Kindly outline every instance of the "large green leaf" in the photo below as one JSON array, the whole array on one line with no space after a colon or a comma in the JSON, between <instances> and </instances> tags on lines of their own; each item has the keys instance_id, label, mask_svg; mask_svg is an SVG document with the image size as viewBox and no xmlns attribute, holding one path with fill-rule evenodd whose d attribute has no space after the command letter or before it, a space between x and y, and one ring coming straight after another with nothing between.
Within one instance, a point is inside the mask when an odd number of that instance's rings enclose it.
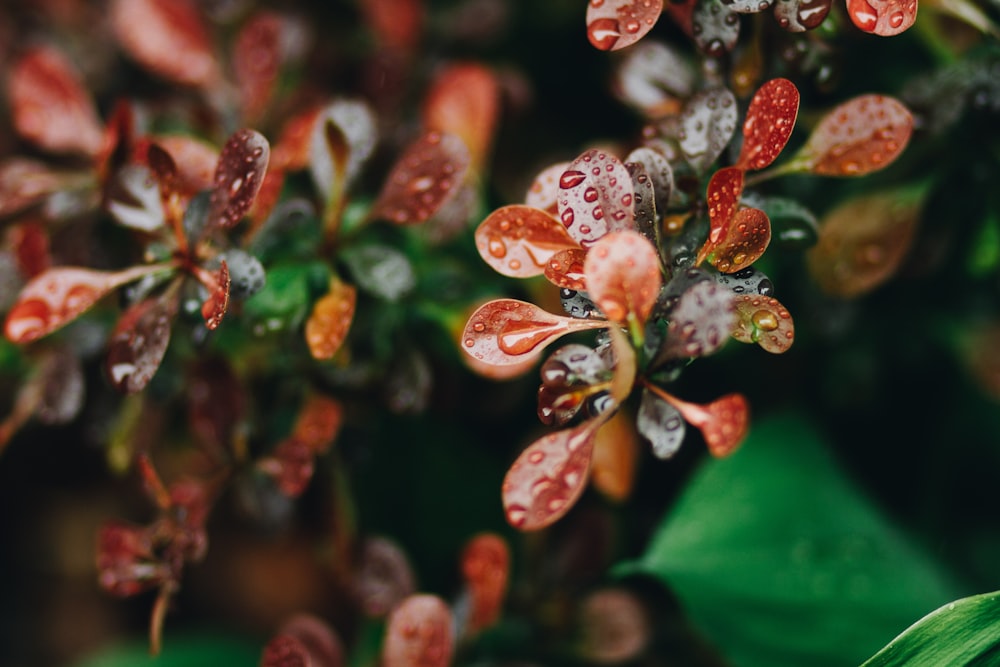
<instances>
[{"instance_id":1,"label":"large green leaf","mask_svg":"<svg viewBox=\"0 0 1000 667\"><path fill-rule=\"evenodd\" d=\"M961 595L954 583L934 563L911 544L839 470L820 434L802 417L789 415L759 421L740 450L728 459L707 462L696 474L671 513L666 517L641 560L620 566L618 574L647 574L662 580L675 592L692 620L733 663L742 666L788 667L859 664L921 614Z\"/></svg>"},{"instance_id":2,"label":"large green leaf","mask_svg":"<svg viewBox=\"0 0 1000 667\"><path fill-rule=\"evenodd\" d=\"M263 646L235 638L201 635L176 636L172 637L168 635L165 639L161 654L155 657L149 655L148 643L140 642L106 648L77 664L76 667L244 667L258 664Z\"/></svg>"},{"instance_id":3,"label":"large green leaf","mask_svg":"<svg viewBox=\"0 0 1000 667\"><path fill-rule=\"evenodd\" d=\"M905 631L863 665L863 667L898 667L918 665L946 665L956 667L968 665L980 665L985 666L1000 664L1000 591L961 599L943 606L927 615Z\"/></svg>"}]
</instances>

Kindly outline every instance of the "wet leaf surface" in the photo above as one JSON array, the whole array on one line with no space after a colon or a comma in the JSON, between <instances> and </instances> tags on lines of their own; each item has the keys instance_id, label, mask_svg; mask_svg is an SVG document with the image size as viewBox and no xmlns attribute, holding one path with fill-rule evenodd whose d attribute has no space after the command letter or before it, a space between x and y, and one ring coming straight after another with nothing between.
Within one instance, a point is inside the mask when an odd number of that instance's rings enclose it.
<instances>
[{"instance_id":1,"label":"wet leaf surface","mask_svg":"<svg viewBox=\"0 0 1000 667\"><path fill-rule=\"evenodd\" d=\"M728 394L704 405L685 402L663 392L659 392L660 397L668 401L679 411L686 421L701 430L710 454L720 458L732 454L744 440L749 430L749 404L741 394Z\"/></svg>"},{"instance_id":2,"label":"wet leaf surface","mask_svg":"<svg viewBox=\"0 0 1000 667\"><path fill-rule=\"evenodd\" d=\"M449 667L455 648L455 642L452 615L447 605L438 597L426 594L417 594L404 599L392 612L387 622L381 660L384 664L396 667Z\"/></svg>"},{"instance_id":3,"label":"wet leaf surface","mask_svg":"<svg viewBox=\"0 0 1000 667\"><path fill-rule=\"evenodd\" d=\"M547 167L535 177L525 197L525 202L527 206L543 210L555 215L557 211L557 201L560 193L559 184L560 176L570 167L570 162L560 162Z\"/></svg>"},{"instance_id":4,"label":"wet leaf surface","mask_svg":"<svg viewBox=\"0 0 1000 667\"><path fill-rule=\"evenodd\" d=\"M542 382L538 396L538 415L541 422L548 425L563 425L576 416L589 398L599 391L603 391L609 384L612 374L607 361L596 351L581 344L572 344L560 348L551 354L541 366L540 373Z\"/></svg>"},{"instance_id":5,"label":"wet leaf surface","mask_svg":"<svg viewBox=\"0 0 1000 667\"><path fill-rule=\"evenodd\" d=\"M722 153L732 137L737 126L738 116L736 101L732 92L725 88L711 88L698 93L686 103L681 118L680 147L691 166L698 172L705 172Z\"/></svg>"},{"instance_id":6,"label":"wet leaf surface","mask_svg":"<svg viewBox=\"0 0 1000 667\"><path fill-rule=\"evenodd\" d=\"M586 283L584 269L587 253L588 252L580 248L569 248L553 254L545 266L544 273L547 280L558 287L576 291L586 290Z\"/></svg>"},{"instance_id":7,"label":"wet leaf surface","mask_svg":"<svg viewBox=\"0 0 1000 667\"><path fill-rule=\"evenodd\" d=\"M697 46L704 54L714 57L720 57L733 50L739 38L740 26L740 16L724 5L722 0L695 0L691 20L691 32Z\"/></svg>"},{"instance_id":8,"label":"wet leaf surface","mask_svg":"<svg viewBox=\"0 0 1000 667\"><path fill-rule=\"evenodd\" d=\"M656 118L674 114L680 111L683 100L690 96L694 89L696 78L694 68L686 54L675 48L656 41L646 40L629 50L617 70L616 79L618 94L628 103L637 108L647 117Z\"/></svg>"},{"instance_id":9,"label":"wet leaf surface","mask_svg":"<svg viewBox=\"0 0 1000 667\"><path fill-rule=\"evenodd\" d=\"M617 50L630 46L638 41L652 29L658 19L663 8L663 0L589 0L586 13L587 35L591 45L601 50Z\"/></svg>"},{"instance_id":10,"label":"wet leaf surface","mask_svg":"<svg viewBox=\"0 0 1000 667\"><path fill-rule=\"evenodd\" d=\"M770 222L762 210L751 208L744 208L737 211L733 219L727 227L726 232L710 255L709 262L723 273L735 273L748 267L762 256L770 242L771 236Z\"/></svg>"},{"instance_id":11,"label":"wet leaf surface","mask_svg":"<svg viewBox=\"0 0 1000 667\"><path fill-rule=\"evenodd\" d=\"M271 12L258 12L247 20L241 27L233 44L231 61L236 82L240 92L243 118L249 121L256 120L265 110L273 95L283 57L282 43L284 27L281 17Z\"/></svg>"},{"instance_id":12,"label":"wet leaf surface","mask_svg":"<svg viewBox=\"0 0 1000 667\"><path fill-rule=\"evenodd\" d=\"M788 142L794 128L799 106L799 92L795 85L787 79L779 78L768 81L757 90L749 105L743 126L744 142L736 166L749 170L763 169L773 163Z\"/></svg>"},{"instance_id":13,"label":"wet leaf surface","mask_svg":"<svg viewBox=\"0 0 1000 667\"><path fill-rule=\"evenodd\" d=\"M207 328L212 331L219 326L228 309L230 297L231 279L226 262L223 259L212 283L205 285L210 291L210 296L202 303L201 312Z\"/></svg>"},{"instance_id":14,"label":"wet leaf surface","mask_svg":"<svg viewBox=\"0 0 1000 667\"><path fill-rule=\"evenodd\" d=\"M802 32L816 28L824 21L832 6L834 0L776 0L774 7L774 14L779 26L791 32Z\"/></svg>"},{"instance_id":15,"label":"wet leaf surface","mask_svg":"<svg viewBox=\"0 0 1000 667\"><path fill-rule=\"evenodd\" d=\"M119 391L126 394L137 393L145 388L160 366L169 344L171 333L171 324L179 306L176 289L161 295L150 297L133 305L123 313L110 337L105 364L106 374L112 385Z\"/></svg>"},{"instance_id":16,"label":"wet leaf surface","mask_svg":"<svg viewBox=\"0 0 1000 667\"><path fill-rule=\"evenodd\" d=\"M658 253L645 237L635 231L622 231L609 234L596 243L587 254L584 266L585 279L588 293L609 320L622 324L634 320L640 326L644 325L659 294L662 278Z\"/></svg>"},{"instance_id":17,"label":"wet leaf surface","mask_svg":"<svg viewBox=\"0 0 1000 667\"><path fill-rule=\"evenodd\" d=\"M228 139L221 152L213 180L213 187L208 218L210 226L227 229L236 225L250 209L263 182L270 155L270 146L262 134L250 129L240 129Z\"/></svg>"},{"instance_id":18,"label":"wet leaf surface","mask_svg":"<svg viewBox=\"0 0 1000 667\"><path fill-rule=\"evenodd\" d=\"M315 303L305 327L305 338L314 359L332 359L345 340L353 320L356 306L356 288L346 283L335 279L331 282L329 291Z\"/></svg>"},{"instance_id":19,"label":"wet leaf surface","mask_svg":"<svg viewBox=\"0 0 1000 667\"><path fill-rule=\"evenodd\" d=\"M231 248L219 254L219 260L225 262L228 268L231 283L230 290L230 297L235 300L242 301L261 291L264 287L266 282L266 275L263 266L257 258L249 253L238 248Z\"/></svg>"},{"instance_id":20,"label":"wet leaf surface","mask_svg":"<svg viewBox=\"0 0 1000 667\"><path fill-rule=\"evenodd\" d=\"M465 628L467 634L474 634L497 623L500 617L508 587L511 567L511 554L506 541L499 535L492 533L483 533L475 536L468 541L463 548L459 559L462 575L471 598L471 608Z\"/></svg>"},{"instance_id":21,"label":"wet leaf surface","mask_svg":"<svg viewBox=\"0 0 1000 667\"><path fill-rule=\"evenodd\" d=\"M700 264L722 245L730 232L743 188L745 172L737 167L728 167L719 170L713 175L707 188L707 201L709 217L709 230L708 237L697 255L696 263Z\"/></svg>"},{"instance_id":22,"label":"wet leaf surface","mask_svg":"<svg viewBox=\"0 0 1000 667\"><path fill-rule=\"evenodd\" d=\"M470 154L463 141L454 135L428 132L407 148L391 170L372 211L372 216L400 224L414 224L426 222L454 196L461 187L470 166Z\"/></svg>"},{"instance_id":23,"label":"wet leaf surface","mask_svg":"<svg viewBox=\"0 0 1000 667\"><path fill-rule=\"evenodd\" d=\"M741 14L762 12L771 7L774 0L722 0L722 5L730 10Z\"/></svg>"},{"instance_id":24,"label":"wet leaf surface","mask_svg":"<svg viewBox=\"0 0 1000 667\"><path fill-rule=\"evenodd\" d=\"M724 273L716 274L715 278L717 283L731 290L734 294L741 295L745 294L770 296L774 290L774 286L771 280L762 272L751 266L740 271L728 274Z\"/></svg>"},{"instance_id":25,"label":"wet leaf surface","mask_svg":"<svg viewBox=\"0 0 1000 667\"><path fill-rule=\"evenodd\" d=\"M542 274L548 270L549 260L560 251L578 246L558 220L544 211L530 206L510 205L495 210L478 226L475 235L476 247L484 261L499 273L512 277L525 278Z\"/></svg>"},{"instance_id":26,"label":"wet leaf surface","mask_svg":"<svg viewBox=\"0 0 1000 667\"><path fill-rule=\"evenodd\" d=\"M590 149L574 160L559 179L558 216L572 238L586 249L609 232L632 229L634 224L632 181L629 172L615 156L597 149Z\"/></svg>"},{"instance_id":27,"label":"wet leaf surface","mask_svg":"<svg viewBox=\"0 0 1000 667\"><path fill-rule=\"evenodd\" d=\"M683 293L670 315L667 339L659 358L679 358L704 356L714 353L727 341L735 320L734 305L734 296L731 291L720 286L713 281L697 282Z\"/></svg>"},{"instance_id":28,"label":"wet leaf surface","mask_svg":"<svg viewBox=\"0 0 1000 667\"><path fill-rule=\"evenodd\" d=\"M852 22L862 31L885 37L896 35L903 32L912 26L916 19L918 8L917 0L847 0L847 12Z\"/></svg>"},{"instance_id":29,"label":"wet leaf surface","mask_svg":"<svg viewBox=\"0 0 1000 667\"><path fill-rule=\"evenodd\" d=\"M663 153L650 147L641 147L632 151L626 158L626 167L630 163L641 164L648 180L649 185L652 189L655 210L657 215L661 216L668 210L670 198L674 190L674 177L673 170L669 161ZM636 207L640 207L640 202L636 201ZM641 192L637 186L636 193ZM645 187L641 190L645 194Z\"/></svg>"},{"instance_id":30,"label":"wet leaf surface","mask_svg":"<svg viewBox=\"0 0 1000 667\"><path fill-rule=\"evenodd\" d=\"M775 298L761 295L744 294L737 297L735 301L735 307L738 317L732 336L743 343L757 343L768 352L779 354L788 350L794 341L794 323L788 310Z\"/></svg>"},{"instance_id":31,"label":"wet leaf surface","mask_svg":"<svg viewBox=\"0 0 1000 667\"><path fill-rule=\"evenodd\" d=\"M636 418L636 426L640 435L650 442L653 453L657 458L664 459L671 458L679 449L683 442L686 431L686 425L678 410L673 406L647 389L643 389L640 406Z\"/></svg>"}]
</instances>

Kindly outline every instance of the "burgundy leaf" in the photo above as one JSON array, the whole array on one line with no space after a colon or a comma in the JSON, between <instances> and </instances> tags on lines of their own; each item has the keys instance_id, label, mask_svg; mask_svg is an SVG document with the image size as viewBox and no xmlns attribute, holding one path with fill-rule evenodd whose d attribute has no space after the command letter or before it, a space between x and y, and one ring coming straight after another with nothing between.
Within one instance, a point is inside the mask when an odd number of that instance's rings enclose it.
<instances>
[{"instance_id":1,"label":"burgundy leaf","mask_svg":"<svg viewBox=\"0 0 1000 667\"><path fill-rule=\"evenodd\" d=\"M578 246L559 221L546 212L539 209L521 205L509 205L493 211L479 226L475 233L476 246L482 258L499 273L512 277L525 278L546 273L549 260L560 251Z\"/></svg>"},{"instance_id":2,"label":"burgundy leaf","mask_svg":"<svg viewBox=\"0 0 1000 667\"><path fill-rule=\"evenodd\" d=\"M497 78L491 70L479 64L465 63L450 66L437 74L425 99L422 110L423 124L427 130L453 134L463 141L469 152L472 169L476 172L480 170L489 154L500 112L500 88Z\"/></svg>"},{"instance_id":3,"label":"burgundy leaf","mask_svg":"<svg viewBox=\"0 0 1000 667\"><path fill-rule=\"evenodd\" d=\"M354 595L358 600L365 615L375 618L381 618L385 616L403 600L414 593L416 586L412 568L405 554L395 542L381 537L369 537L363 541L358 559L359 565L352 582Z\"/></svg>"},{"instance_id":4,"label":"burgundy leaf","mask_svg":"<svg viewBox=\"0 0 1000 667\"><path fill-rule=\"evenodd\" d=\"M382 664L394 667L450 667L455 649L455 643L452 614L447 605L438 597L426 594L408 596L390 615L386 627L382 651Z\"/></svg>"},{"instance_id":5,"label":"burgundy leaf","mask_svg":"<svg viewBox=\"0 0 1000 667\"><path fill-rule=\"evenodd\" d=\"M672 457L679 449L683 441L686 431L685 423L678 410L669 403L647 389L643 389L640 406L636 419L636 426L640 434L650 442L653 453L657 458L664 459Z\"/></svg>"},{"instance_id":6,"label":"burgundy leaf","mask_svg":"<svg viewBox=\"0 0 1000 667\"><path fill-rule=\"evenodd\" d=\"M305 646L297 638L284 634L278 634L265 645L261 658L260 667L312 667L313 663Z\"/></svg>"},{"instance_id":7,"label":"burgundy leaf","mask_svg":"<svg viewBox=\"0 0 1000 667\"><path fill-rule=\"evenodd\" d=\"M467 322L462 337L462 347L468 355L490 366L522 365L537 358L549 342L574 331L608 327L608 322L596 320L585 320L555 315L527 302L510 299L496 299L485 304L476 310Z\"/></svg>"},{"instance_id":8,"label":"burgundy leaf","mask_svg":"<svg viewBox=\"0 0 1000 667\"><path fill-rule=\"evenodd\" d=\"M222 149L213 179L213 187L208 218L209 225L227 229L236 225L250 209L263 182L269 159L270 150L267 140L259 133L250 129L242 129L232 135Z\"/></svg>"},{"instance_id":9,"label":"burgundy leaf","mask_svg":"<svg viewBox=\"0 0 1000 667\"><path fill-rule=\"evenodd\" d=\"M281 17L274 13L263 11L252 16L240 29L233 46L232 64L236 82L240 90L243 118L249 122L259 118L266 108L273 95L283 57L282 39L285 26Z\"/></svg>"},{"instance_id":10,"label":"burgundy leaf","mask_svg":"<svg viewBox=\"0 0 1000 667\"><path fill-rule=\"evenodd\" d=\"M188 427L200 442L218 452L230 446L237 427L246 417L247 402L246 389L230 364L220 358L209 358L195 364L185 379L185 395Z\"/></svg>"},{"instance_id":11,"label":"burgundy leaf","mask_svg":"<svg viewBox=\"0 0 1000 667\"><path fill-rule=\"evenodd\" d=\"M585 249L609 232L634 229L634 216L632 183L630 173L615 156L597 149L591 149L575 159L559 178L558 216L572 237Z\"/></svg>"},{"instance_id":12,"label":"burgundy leaf","mask_svg":"<svg viewBox=\"0 0 1000 667\"><path fill-rule=\"evenodd\" d=\"M328 623L317 617L310 614L298 613L293 616L283 623L278 634L296 639L306 650L309 656L311 667L343 667L345 663L345 651L341 639Z\"/></svg>"},{"instance_id":13,"label":"burgundy leaf","mask_svg":"<svg viewBox=\"0 0 1000 667\"><path fill-rule=\"evenodd\" d=\"M527 206L543 210L552 214L557 214L557 201L559 197L559 181L561 176L570 166L570 162L560 162L547 167L535 177L526 195L525 202Z\"/></svg>"},{"instance_id":14,"label":"burgundy leaf","mask_svg":"<svg viewBox=\"0 0 1000 667\"><path fill-rule=\"evenodd\" d=\"M176 186L181 193L190 196L213 187L216 167L219 162L219 151L214 146L194 137L174 134L175 135L159 135L151 138L156 144L170 155L176 168Z\"/></svg>"},{"instance_id":15,"label":"burgundy leaf","mask_svg":"<svg viewBox=\"0 0 1000 667\"><path fill-rule=\"evenodd\" d=\"M707 190L707 200L710 225L708 237L698 254L696 261L697 265L702 262L724 242L735 217L744 183L745 173L740 167L727 167L717 171L710 180Z\"/></svg>"},{"instance_id":16,"label":"burgundy leaf","mask_svg":"<svg viewBox=\"0 0 1000 667\"><path fill-rule=\"evenodd\" d=\"M847 0L847 11L853 23L862 31L882 36L893 36L905 31L912 26L916 19L918 8L917 0Z\"/></svg>"},{"instance_id":17,"label":"burgundy leaf","mask_svg":"<svg viewBox=\"0 0 1000 667\"><path fill-rule=\"evenodd\" d=\"M700 51L707 55L718 58L733 50L739 38L740 26L740 16L724 5L723 0L694 0L693 11L691 15L691 30L694 40ZM673 8L674 2L667 5Z\"/></svg>"},{"instance_id":18,"label":"burgundy leaf","mask_svg":"<svg viewBox=\"0 0 1000 667\"><path fill-rule=\"evenodd\" d=\"M725 88L711 88L700 92L688 101L681 116L680 147L688 161L697 172L705 172L721 154L734 134L738 119L736 100L732 92Z\"/></svg>"},{"instance_id":19,"label":"burgundy leaf","mask_svg":"<svg viewBox=\"0 0 1000 667\"><path fill-rule=\"evenodd\" d=\"M469 152L462 140L453 135L436 132L428 132L407 148L392 169L374 205L372 215L399 224L412 224L426 222L454 196L462 186L470 165Z\"/></svg>"},{"instance_id":20,"label":"burgundy leaf","mask_svg":"<svg viewBox=\"0 0 1000 667\"><path fill-rule=\"evenodd\" d=\"M13 64L8 81L8 93L13 113L14 126L19 135L46 150L57 152L80 153L95 158L104 145L104 134L92 99L70 63L60 52L52 48L37 47L30 50Z\"/></svg>"},{"instance_id":21,"label":"burgundy leaf","mask_svg":"<svg viewBox=\"0 0 1000 667\"><path fill-rule=\"evenodd\" d=\"M320 360L333 358L345 340L354 317L357 295L356 288L346 283L335 279L331 281L329 291L315 303L305 326L305 336L307 344L313 357Z\"/></svg>"},{"instance_id":22,"label":"burgundy leaf","mask_svg":"<svg viewBox=\"0 0 1000 667\"><path fill-rule=\"evenodd\" d=\"M632 45L648 33L656 23L663 8L663 0L590 0L586 11L587 36L592 45L601 50L618 50Z\"/></svg>"},{"instance_id":23,"label":"burgundy leaf","mask_svg":"<svg viewBox=\"0 0 1000 667\"><path fill-rule=\"evenodd\" d=\"M148 298L133 305L122 315L111 335L105 365L107 376L117 390L126 394L136 393L145 388L161 364L169 344L172 321L178 306L178 292L169 288L165 294Z\"/></svg>"},{"instance_id":24,"label":"burgundy leaf","mask_svg":"<svg viewBox=\"0 0 1000 667\"><path fill-rule=\"evenodd\" d=\"M778 0L775 5L774 14L776 19L781 27L791 32L802 32L816 28L823 22L830 10L834 0Z\"/></svg>"},{"instance_id":25,"label":"burgundy leaf","mask_svg":"<svg viewBox=\"0 0 1000 667\"><path fill-rule=\"evenodd\" d=\"M736 212L734 218L726 228L726 232L708 258L709 262L722 273L735 273L748 267L763 255L771 239L771 228L769 220L763 211L753 208L745 208Z\"/></svg>"},{"instance_id":26,"label":"burgundy leaf","mask_svg":"<svg viewBox=\"0 0 1000 667\"><path fill-rule=\"evenodd\" d=\"M661 358L680 358L706 356L715 352L727 341L734 324L735 317L733 301L735 297L730 290L723 288L713 281L696 283L684 293L671 313L667 341L661 353Z\"/></svg>"},{"instance_id":27,"label":"burgundy leaf","mask_svg":"<svg viewBox=\"0 0 1000 667\"><path fill-rule=\"evenodd\" d=\"M745 294L736 297L735 307L738 317L731 335L743 343L757 343L768 352L779 354L787 351L794 341L794 325L790 313L782 304L772 297L755 294Z\"/></svg>"},{"instance_id":28,"label":"burgundy leaf","mask_svg":"<svg viewBox=\"0 0 1000 667\"><path fill-rule=\"evenodd\" d=\"M608 234L598 241L587 254L584 269L585 279L589 295L611 321L621 324L634 321L640 326L644 325L657 299L662 282L659 254L645 237L635 231L621 231Z\"/></svg>"},{"instance_id":29,"label":"burgundy leaf","mask_svg":"<svg viewBox=\"0 0 1000 667\"><path fill-rule=\"evenodd\" d=\"M218 272L211 281L206 281L205 286L210 290L210 296L202 303L201 312L207 328L212 331L218 327L226 313L229 304L231 281L227 263L223 259Z\"/></svg>"},{"instance_id":30,"label":"burgundy leaf","mask_svg":"<svg viewBox=\"0 0 1000 667\"><path fill-rule=\"evenodd\" d=\"M758 89L750 103L743 126L744 142L736 166L749 170L758 170L769 166L777 157L785 147L794 127L799 105L799 92L795 85L787 79L779 78L768 81Z\"/></svg>"},{"instance_id":31,"label":"burgundy leaf","mask_svg":"<svg viewBox=\"0 0 1000 667\"><path fill-rule=\"evenodd\" d=\"M511 565L510 550L506 542L501 536L491 533L481 533L470 539L463 548L460 558L462 575L471 597L471 608L465 629L468 634L474 634L495 624L499 619L507 591Z\"/></svg>"},{"instance_id":32,"label":"burgundy leaf","mask_svg":"<svg viewBox=\"0 0 1000 667\"><path fill-rule=\"evenodd\" d=\"M502 484L502 496L507 520L513 527L527 531L544 528L564 516L580 497L589 479L596 432L607 417L597 417L572 428L547 435L528 446L511 466Z\"/></svg>"},{"instance_id":33,"label":"burgundy leaf","mask_svg":"<svg viewBox=\"0 0 1000 667\"><path fill-rule=\"evenodd\" d=\"M361 0L360 7L369 26L384 46L403 53L409 53L415 49L421 36L425 19L424 0Z\"/></svg>"},{"instance_id":34,"label":"burgundy leaf","mask_svg":"<svg viewBox=\"0 0 1000 667\"><path fill-rule=\"evenodd\" d=\"M558 287L577 291L586 290L586 282L584 274L584 268L587 251L577 247L562 250L552 255L544 269L545 278Z\"/></svg>"},{"instance_id":35,"label":"burgundy leaf","mask_svg":"<svg viewBox=\"0 0 1000 667\"><path fill-rule=\"evenodd\" d=\"M34 221L28 221L10 225L7 230L7 241L17 261L17 265L22 275L29 278L33 278L48 269L51 263L50 241L48 232L42 224Z\"/></svg>"}]
</instances>

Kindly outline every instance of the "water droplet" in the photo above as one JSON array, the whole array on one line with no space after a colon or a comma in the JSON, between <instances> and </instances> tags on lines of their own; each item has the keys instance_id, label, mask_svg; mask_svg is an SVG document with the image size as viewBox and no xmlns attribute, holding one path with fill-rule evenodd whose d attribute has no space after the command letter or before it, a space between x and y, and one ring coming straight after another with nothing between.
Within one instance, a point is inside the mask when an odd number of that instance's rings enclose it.
<instances>
[{"instance_id":1,"label":"water droplet","mask_svg":"<svg viewBox=\"0 0 1000 667\"><path fill-rule=\"evenodd\" d=\"M892 14L889 18L889 23L891 27L895 28L899 28L903 23L905 18L903 12L897 12Z\"/></svg>"},{"instance_id":2,"label":"water droplet","mask_svg":"<svg viewBox=\"0 0 1000 667\"><path fill-rule=\"evenodd\" d=\"M575 170L571 170L563 173L559 180L559 185L561 189L570 189L582 183L586 176L583 172Z\"/></svg>"},{"instance_id":3,"label":"water droplet","mask_svg":"<svg viewBox=\"0 0 1000 667\"><path fill-rule=\"evenodd\" d=\"M617 42L621 34L619 23L616 19L610 18L600 18L591 22L588 26L588 37L591 43L597 48L603 50L611 50Z\"/></svg>"},{"instance_id":4,"label":"water droplet","mask_svg":"<svg viewBox=\"0 0 1000 667\"><path fill-rule=\"evenodd\" d=\"M779 324L777 319L771 311L763 310L758 310L752 316L752 320L753 324L757 329L770 332L778 328Z\"/></svg>"},{"instance_id":5,"label":"water droplet","mask_svg":"<svg viewBox=\"0 0 1000 667\"><path fill-rule=\"evenodd\" d=\"M561 216L561 220L565 227L570 227L574 220L574 214L573 209L567 208L562 212Z\"/></svg>"},{"instance_id":6,"label":"water droplet","mask_svg":"<svg viewBox=\"0 0 1000 667\"><path fill-rule=\"evenodd\" d=\"M589 187L585 190L583 198L587 202L592 203L597 201L599 195L595 187Z\"/></svg>"},{"instance_id":7,"label":"water droplet","mask_svg":"<svg viewBox=\"0 0 1000 667\"><path fill-rule=\"evenodd\" d=\"M507 247L501 238L497 236L491 236L488 241L488 251L494 258L504 258L507 252Z\"/></svg>"}]
</instances>

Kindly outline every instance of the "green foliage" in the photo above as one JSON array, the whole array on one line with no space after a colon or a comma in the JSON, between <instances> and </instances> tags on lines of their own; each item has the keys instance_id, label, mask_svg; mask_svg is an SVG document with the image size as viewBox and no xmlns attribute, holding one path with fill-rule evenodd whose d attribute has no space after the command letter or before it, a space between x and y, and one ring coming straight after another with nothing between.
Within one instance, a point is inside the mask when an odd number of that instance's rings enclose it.
<instances>
[{"instance_id":1,"label":"green foliage","mask_svg":"<svg viewBox=\"0 0 1000 667\"><path fill-rule=\"evenodd\" d=\"M139 642L106 649L76 664L75 667L239 667L257 664L261 647L256 643L230 637L220 634L192 635L171 637L170 646L158 656L150 656L147 643Z\"/></svg>"}]
</instances>

